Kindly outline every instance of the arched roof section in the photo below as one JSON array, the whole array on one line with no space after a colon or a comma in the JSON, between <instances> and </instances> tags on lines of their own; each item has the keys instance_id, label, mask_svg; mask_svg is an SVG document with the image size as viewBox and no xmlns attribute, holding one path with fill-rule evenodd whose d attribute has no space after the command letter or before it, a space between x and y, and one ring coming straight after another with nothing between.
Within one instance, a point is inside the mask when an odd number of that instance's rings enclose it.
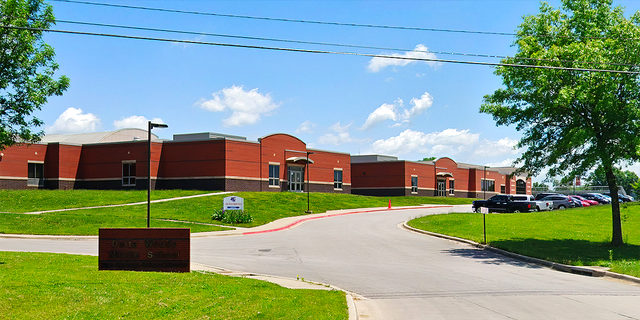
<instances>
[{"instance_id":1,"label":"arched roof section","mask_svg":"<svg viewBox=\"0 0 640 320\"><path fill-rule=\"evenodd\" d=\"M300 139L292 135L284 133L273 133L275 134L270 134L262 137L257 140L260 141L273 138L283 138L285 139L290 138L294 140L296 140L306 146L306 143Z\"/></svg>"},{"instance_id":2,"label":"arched roof section","mask_svg":"<svg viewBox=\"0 0 640 320\"><path fill-rule=\"evenodd\" d=\"M457 162L452 159L448 157L440 157L442 158L438 158L435 162L438 162L442 160L447 161L447 160L452 162L456 164L457 166Z\"/></svg>"}]
</instances>

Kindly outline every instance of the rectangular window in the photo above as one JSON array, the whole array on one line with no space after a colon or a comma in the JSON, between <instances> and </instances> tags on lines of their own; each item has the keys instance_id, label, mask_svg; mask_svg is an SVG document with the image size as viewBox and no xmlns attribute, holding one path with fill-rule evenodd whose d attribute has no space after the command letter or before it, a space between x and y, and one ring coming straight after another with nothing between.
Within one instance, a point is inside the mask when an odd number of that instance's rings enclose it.
<instances>
[{"instance_id":1,"label":"rectangular window","mask_svg":"<svg viewBox=\"0 0 640 320\"><path fill-rule=\"evenodd\" d=\"M342 170L334 170L334 189L340 189L340 191L343 187L343 174Z\"/></svg>"},{"instance_id":2,"label":"rectangular window","mask_svg":"<svg viewBox=\"0 0 640 320\"><path fill-rule=\"evenodd\" d=\"M411 176L411 192L414 193L418 193L418 178L417 176L413 176L412 178Z\"/></svg>"},{"instance_id":3,"label":"rectangular window","mask_svg":"<svg viewBox=\"0 0 640 320\"><path fill-rule=\"evenodd\" d=\"M455 180L449 180L449 195L455 195Z\"/></svg>"},{"instance_id":4,"label":"rectangular window","mask_svg":"<svg viewBox=\"0 0 640 320\"><path fill-rule=\"evenodd\" d=\"M43 187L44 185L44 164L40 163L28 163L28 180L27 182L28 186L34 186Z\"/></svg>"},{"instance_id":5,"label":"rectangular window","mask_svg":"<svg viewBox=\"0 0 640 320\"><path fill-rule=\"evenodd\" d=\"M499 191L503 194L507 193L506 192L506 187L505 185L501 185L501 191Z\"/></svg>"},{"instance_id":6,"label":"rectangular window","mask_svg":"<svg viewBox=\"0 0 640 320\"><path fill-rule=\"evenodd\" d=\"M272 187L280 187L280 183L279 179L280 175L279 171L280 167L281 166L277 165L270 164L269 167L269 186Z\"/></svg>"},{"instance_id":7,"label":"rectangular window","mask_svg":"<svg viewBox=\"0 0 640 320\"><path fill-rule=\"evenodd\" d=\"M493 180L486 180L482 179L481 182L481 191L489 191L494 192L495 190L495 181Z\"/></svg>"},{"instance_id":8,"label":"rectangular window","mask_svg":"<svg viewBox=\"0 0 640 320\"><path fill-rule=\"evenodd\" d=\"M136 163L134 162L123 162L122 165L122 185L125 186L135 186L136 184Z\"/></svg>"}]
</instances>

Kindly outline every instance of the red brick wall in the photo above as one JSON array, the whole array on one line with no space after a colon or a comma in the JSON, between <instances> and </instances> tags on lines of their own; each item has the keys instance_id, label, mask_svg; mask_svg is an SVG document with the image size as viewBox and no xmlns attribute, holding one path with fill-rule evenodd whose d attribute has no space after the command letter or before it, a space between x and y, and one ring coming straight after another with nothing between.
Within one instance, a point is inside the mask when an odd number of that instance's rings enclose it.
<instances>
[{"instance_id":1,"label":"red brick wall","mask_svg":"<svg viewBox=\"0 0 640 320\"><path fill-rule=\"evenodd\" d=\"M171 142L163 143L161 160L158 175L162 178L177 178L200 177L223 177L225 174L225 140L208 140L206 141L180 142Z\"/></svg>"},{"instance_id":2,"label":"red brick wall","mask_svg":"<svg viewBox=\"0 0 640 320\"><path fill-rule=\"evenodd\" d=\"M351 177L352 189L359 188L403 188L406 186L405 173L405 161L384 161L386 162L364 163L351 163L351 169L352 173Z\"/></svg>"},{"instance_id":3,"label":"red brick wall","mask_svg":"<svg viewBox=\"0 0 640 320\"><path fill-rule=\"evenodd\" d=\"M285 181L288 179L287 174L287 165L294 165L305 166L307 154L307 151L314 152L308 156L313 162L308 164L308 173L305 170L304 181L307 182L307 173L311 184L315 184L318 186L312 186L312 190L333 190L334 176L334 169L342 169L343 175L343 192L347 192L347 187L351 182L351 173L350 154L327 152L328 151L306 149L306 144L297 138L286 134L275 134L261 138L261 174L259 175L263 181L269 179L269 167L270 163L279 163L280 167L280 180ZM300 157L305 159L295 163L287 162L287 159ZM267 192L269 188L263 188Z\"/></svg>"},{"instance_id":4,"label":"red brick wall","mask_svg":"<svg viewBox=\"0 0 640 320\"><path fill-rule=\"evenodd\" d=\"M259 181L260 175L260 145L252 142L247 142L231 140L225 140L226 151L225 153L226 157L225 164L226 168L225 172L225 176L230 177L238 177L249 178L256 181ZM267 176L268 174L268 166L267 168Z\"/></svg>"},{"instance_id":5,"label":"red brick wall","mask_svg":"<svg viewBox=\"0 0 640 320\"><path fill-rule=\"evenodd\" d=\"M118 179L122 177L122 161L131 160L136 160L136 177L147 177L147 150L148 146L146 141L140 142L84 145L80 158L80 163L78 171L78 179ZM151 177L153 178L157 175L158 169L158 163L162 148L162 143L151 143Z\"/></svg>"},{"instance_id":6,"label":"red brick wall","mask_svg":"<svg viewBox=\"0 0 640 320\"><path fill-rule=\"evenodd\" d=\"M21 177L25 179L28 177L28 161L40 161L44 162L47 151L47 145L34 144L32 145L22 145L9 147L0 151L4 156L0 160L0 177ZM47 175L49 171L45 170L44 174Z\"/></svg>"}]
</instances>

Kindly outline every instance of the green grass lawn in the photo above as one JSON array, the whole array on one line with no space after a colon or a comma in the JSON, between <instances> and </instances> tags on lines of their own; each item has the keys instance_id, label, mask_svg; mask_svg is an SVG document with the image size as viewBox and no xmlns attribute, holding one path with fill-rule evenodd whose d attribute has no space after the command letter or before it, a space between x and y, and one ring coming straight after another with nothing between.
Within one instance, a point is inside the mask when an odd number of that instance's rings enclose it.
<instances>
[{"instance_id":1,"label":"green grass lawn","mask_svg":"<svg viewBox=\"0 0 640 320\"><path fill-rule=\"evenodd\" d=\"M147 200L147 194L145 190L37 190L0 190L0 212L20 213L49 210L85 207L142 202ZM182 190L154 190L151 194L151 200L171 198L207 193L206 191Z\"/></svg>"},{"instance_id":2,"label":"green grass lawn","mask_svg":"<svg viewBox=\"0 0 640 320\"><path fill-rule=\"evenodd\" d=\"M118 271L97 271L98 257L57 254L0 252L0 318L5 319L188 319L348 319L348 313L345 296L341 291L302 290L287 289L267 282L250 279L195 272L189 273L165 273Z\"/></svg>"},{"instance_id":3,"label":"green grass lawn","mask_svg":"<svg viewBox=\"0 0 640 320\"><path fill-rule=\"evenodd\" d=\"M78 210L32 215L9 213L0 213L0 233L11 234L85 235L97 235L100 228L146 227L146 205ZM102 205L143 201L147 198L145 191L57 190L0 190L0 211L23 212ZM164 221L169 220L215 224L223 224L219 221L211 220L213 210L222 208L222 199L230 194L210 196L151 204L151 227L189 227L193 232L216 231L226 229L220 227L196 224ZM239 227L250 227L262 225L286 217L304 215L307 208L307 195L303 193L279 192L239 192L233 194L244 198L245 210L253 216L254 221L246 224L238 224ZM387 207L390 198L393 206L411 206L425 204L470 204L473 199L428 197L394 197L388 198L360 196L347 194L310 193L310 207L315 214L331 210L378 207ZM197 193L192 191L170 190L152 191L155 198L164 198L187 195ZM10 201L8 197L15 197L20 201Z\"/></svg>"},{"instance_id":4,"label":"green grass lawn","mask_svg":"<svg viewBox=\"0 0 640 320\"><path fill-rule=\"evenodd\" d=\"M501 249L529 256L570 265L597 266L610 267L612 271L640 277L640 204L621 205L623 236L626 244L621 247L610 246L612 232L611 209L609 205L544 212L511 214L486 214L486 235L488 244ZM479 243L483 243L483 220L481 214L458 213L445 215L427 216L409 221L410 226L420 229L472 240Z\"/></svg>"}]
</instances>

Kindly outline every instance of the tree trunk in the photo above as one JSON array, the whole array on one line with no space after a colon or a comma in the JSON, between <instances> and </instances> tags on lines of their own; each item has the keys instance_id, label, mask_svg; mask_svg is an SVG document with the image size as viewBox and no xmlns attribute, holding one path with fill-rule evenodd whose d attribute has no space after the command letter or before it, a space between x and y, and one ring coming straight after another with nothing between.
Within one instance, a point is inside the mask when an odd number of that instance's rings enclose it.
<instances>
[{"instance_id":1,"label":"tree trunk","mask_svg":"<svg viewBox=\"0 0 640 320\"><path fill-rule=\"evenodd\" d=\"M606 176L607 182L612 200L611 202L612 214L612 245L617 247L624 244L622 236L621 221L620 209L619 202L617 182L611 166L606 169Z\"/></svg>"}]
</instances>

